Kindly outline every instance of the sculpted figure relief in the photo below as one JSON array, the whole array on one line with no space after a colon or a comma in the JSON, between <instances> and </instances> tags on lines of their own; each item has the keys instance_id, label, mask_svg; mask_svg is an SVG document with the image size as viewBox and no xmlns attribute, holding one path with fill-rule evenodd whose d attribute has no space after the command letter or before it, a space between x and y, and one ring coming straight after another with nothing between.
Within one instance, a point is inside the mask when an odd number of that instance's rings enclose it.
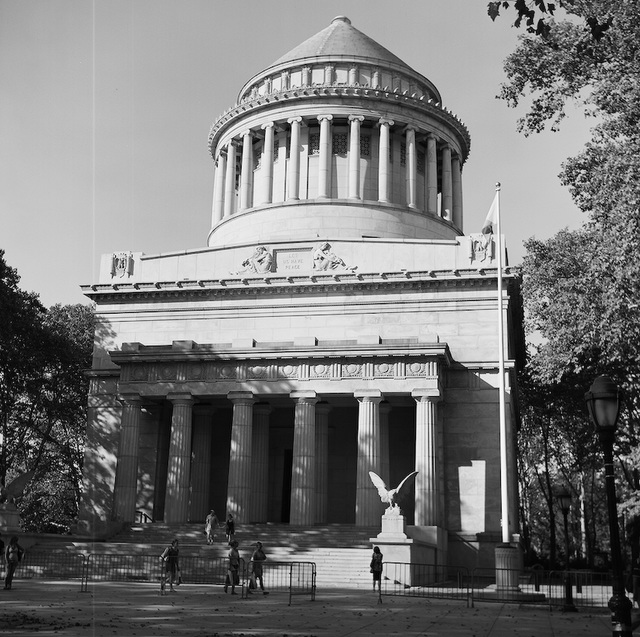
<instances>
[{"instance_id":1,"label":"sculpted figure relief","mask_svg":"<svg viewBox=\"0 0 640 637\"><path fill-rule=\"evenodd\" d=\"M353 271L358 267L353 267L347 266L345 262L333 252L331 244L327 242L323 242L313 253L313 269L317 271L336 270L334 269L342 268Z\"/></svg>"},{"instance_id":2,"label":"sculpted figure relief","mask_svg":"<svg viewBox=\"0 0 640 637\"><path fill-rule=\"evenodd\" d=\"M272 267L273 257L271 253L267 250L265 246L257 246L252 256L243 261L242 264L243 269L231 274L237 274L245 272L256 273L263 273L270 272Z\"/></svg>"},{"instance_id":3,"label":"sculpted figure relief","mask_svg":"<svg viewBox=\"0 0 640 637\"><path fill-rule=\"evenodd\" d=\"M389 507L385 511L385 516L398 516L402 514L399 503L408 493L418 473L419 472L415 471L406 476L395 489L389 489L383 480L375 473L370 470L369 474L372 481L378 492L383 503L388 503Z\"/></svg>"}]
</instances>

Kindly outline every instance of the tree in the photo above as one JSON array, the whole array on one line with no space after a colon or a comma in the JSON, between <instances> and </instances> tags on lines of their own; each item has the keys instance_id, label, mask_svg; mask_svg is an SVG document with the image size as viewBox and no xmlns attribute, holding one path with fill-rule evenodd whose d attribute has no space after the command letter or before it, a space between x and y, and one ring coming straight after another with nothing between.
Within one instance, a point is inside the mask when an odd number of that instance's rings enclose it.
<instances>
[{"instance_id":1,"label":"tree","mask_svg":"<svg viewBox=\"0 0 640 637\"><path fill-rule=\"evenodd\" d=\"M640 116L640 0L558 0L555 4L538 0L488 3L489 15L495 20L502 11L515 11L515 26L526 26L517 48L505 61L506 81L499 96L515 108L526 98L531 99L527 112L518 120L518 128L526 135L543 131L547 126L556 131L566 115L567 103L579 104L593 120L592 138L581 154L566 161L559 179L569 188L576 205L585 213L585 226L575 231L563 231L546 241L529 240L523 266L523 293L529 333L538 333L542 344L532 350L528 366L535 383L527 389L535 394L560 389L575 406L575 415L583 414L582 395L597 374L610 374L623 389L625 398L616 451L622 509L636 516L640 514L639 447L636 433L640 402ZM575 426L589 431L587 418Z\"/></svg>"},{"instance_id":2,"label":"tree","mask_svg":"<svg viewBox=\"0 0 640 637\"><path fill-rule=\"evenodd\" d=\"M19 278L15 270L7 266L0 250L0 312L4 328L0 332L0 414L2 418L1 478L3 486L29 471L34 474L23 496L18 502L24 528L38 532L67 530L77 514L80 493L88 385L84 372L90 365L93 339L94 313L91 307L79 304L66 306L56 305L46 310L34 294L25 293L18 288Z\"/></svg>"}]
</instances>

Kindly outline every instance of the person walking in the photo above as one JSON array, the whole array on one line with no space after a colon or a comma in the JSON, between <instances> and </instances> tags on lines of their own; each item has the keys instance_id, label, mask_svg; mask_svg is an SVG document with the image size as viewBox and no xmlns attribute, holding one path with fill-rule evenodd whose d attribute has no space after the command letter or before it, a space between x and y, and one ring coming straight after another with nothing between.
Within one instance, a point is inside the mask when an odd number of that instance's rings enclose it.
<instances>
[{"instance_id":1,"label":"person walking","mask_svg":"<svg viewBox=\"0 0 640 637\"><path fill-rule=\"evenodd\" d=\"M266 555L264 552L262 543L258 541L256 544L256 548L253 553L250 562L252 572L248 592L252 594L252 588L257 589L258 581L263 595L267 595L269 593L264 589L263 576L263 564L266 559Z\"/></svg>"},{"instance_id":2,"label":"person walking","mask_svg":"<svg viewBox=\"0 0 640 637\"><path fill-rule=\"evenodd\" d=\"M373 576L373 590L376 591L376 581L378 591L381 592L381 579L383 567L383 555L380 550L378 546L374 546L372 557L370 564L370 571Z\"/></svg>"},{"instance_id":3,"label":"person walking","mask_svg":"<svg viewBox=\"0 0 640 637\"><path fill-rule=\"evenodd\" d=\"M230 544L231 547L228 554L228 570L224 588L225 593L227 593L229 584L231 587L231 594L236 596L235 586L239 584L239 572L240 560L238 548L238 541L232 540Z\"/></svg>"},{"instance_id":4,"label":"person walking","mask_svg":"<svg viewBox=\"0 0 640 637\"><path fill-rule=\"evenodd\" d=\"M228 544L230 547L234 540L235 532L235 522L233 517L231 513L229 513L225 524L225 532L227 539Z\"/></svg>"},{"instance_id":5,"label":"person walking","mask_svg":"<svg viewBox=\"0 0 640 637\"><path fill-rule=\"evenodd\" d=\"M161 594L165 594L166 583L169 582L171 592L174 592L174 582L177 586L180 582L181 575L179 563L179 544L178 539L174 539L170 546L166 547L159 559L164 562L163 568L163 572L161 576Z\"/></svg>"},{"instance_id":6,"label":"person walking","mask_svg":"<svg viewBox=\"0 0 640 637\"><path fill-rule=\"evenodd\" d=\"M12 587L12 582L16 569L24 554L24 549L19 545L17 536L12 536L6 548L4 554L6 566L6 572L4 589L9 591Z\"/></svg>"},{"instance_id":7,"label":"person walking","mask_svg":"<svg viewBox=\"0 0 640 637\"><path fill-rule=\"evenodd\" d=\"M207 539L207 544L213 544L215 537L214 528L218 526L218 519L216 515L214 510L212 509L206 518L205 523L205 531Z\"/></svg>"}]
</instances>

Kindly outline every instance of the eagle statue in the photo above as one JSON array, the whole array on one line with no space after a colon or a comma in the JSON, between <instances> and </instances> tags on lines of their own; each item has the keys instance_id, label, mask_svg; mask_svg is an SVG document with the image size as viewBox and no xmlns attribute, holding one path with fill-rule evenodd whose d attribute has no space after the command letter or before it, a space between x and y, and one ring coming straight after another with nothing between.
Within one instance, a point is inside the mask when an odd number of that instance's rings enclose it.
<instances>
[{"instance_id":1,"label":"eagle statue","mask_svg":"<svg viewBox=\"0 0 640 637\"><path fill-rule=\"evenodd\" d=\"M417 471L413 471L403 479L397 487L393 489L389 489L381 477L372 471L369 471L369 475L374 485L377 489L382 502L390 504L386 511L401 514L399 502L406 496L414 482L415 478L418 473Z\"/></svg>"}]
</instances>

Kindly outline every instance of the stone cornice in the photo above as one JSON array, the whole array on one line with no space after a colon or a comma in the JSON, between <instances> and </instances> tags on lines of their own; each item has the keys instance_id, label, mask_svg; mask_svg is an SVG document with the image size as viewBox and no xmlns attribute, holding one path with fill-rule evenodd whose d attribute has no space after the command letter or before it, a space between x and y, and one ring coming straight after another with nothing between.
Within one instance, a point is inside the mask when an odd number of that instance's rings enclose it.
<instances>
[{"instance_id":1,"label":"stone cornice","mask_svg":"<svg viewBox=\"0 0 640 637\"><path fill-rule=\"evenodd\" d=\"M372 100L382 102L382 110L387 113L390 103L413 107L425 115L445 123L455 131L464 150L462 161L465 161L470 149L470 136L467 127L454 113L437 102L424 96L396 90L375 89L366 87L331 84L281 90L240 102L223 113L212 125L209 136L209 149L212 155L220 137L228 126L234 123L237 118L249 113L264 110L271 110L280 104L314 100L321 102L331 99L339 99L343 104L345 99L352 98L357 106L366 108L366 101ZM364 100L365 104L361 104L359 100Z\"/></svg>"},{"instance_id":2,"label":"stone cornice","mask_svg":"<svg viewBox=\"0 0 640 637\"><path fill-rule=\"evenodd\" d=\"M166 297L198 297L267 294L276 295L280 294L326 292L345 292L383 289L400 290L423 289L427 286L436 288L447 287L494 287L497 279L497 267L489 267L481 269L437 270L366 273L356 273L348 271L329 273L315 273L307 275L286 275L270 274L246 276L237 275L218 279L169 281L123 282L87 285L81 286L83 293L93 300L107 301L126 298L131 299ZM520 279L520 268L505 267L503 277L507 281Z\"/></svg>"}]
</instances>

